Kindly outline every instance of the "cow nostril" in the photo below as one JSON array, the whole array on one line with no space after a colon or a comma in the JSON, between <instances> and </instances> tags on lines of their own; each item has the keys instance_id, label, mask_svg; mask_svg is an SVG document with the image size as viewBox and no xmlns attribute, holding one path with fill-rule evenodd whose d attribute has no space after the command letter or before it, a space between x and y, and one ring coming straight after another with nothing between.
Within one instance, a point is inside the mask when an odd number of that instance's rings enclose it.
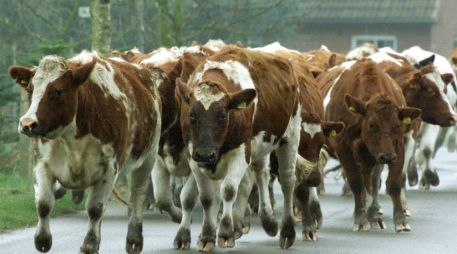
<instances>
[{"instance_id":1,"label":"cow nostril","mask_svg":"<svg viewBox=\"0 0 457 254\"><path fill-rule=\"evenodd\" d=\"M379 159L381 163L391 163L395 161L396 159L396 155L391 153L386 153L388 154L382 154Z\"/></svg>"},{"instance_id":2,"label":"cow nostril","mask_svg":"<svg viewBox=\"0 0 457 254\"><path fill-rule=\"evenodd\" d=\"M454 117L450 117L448 120L448 122L450 125L454 125L456 123L456 119Z\"/></svg>"}]
</instances>

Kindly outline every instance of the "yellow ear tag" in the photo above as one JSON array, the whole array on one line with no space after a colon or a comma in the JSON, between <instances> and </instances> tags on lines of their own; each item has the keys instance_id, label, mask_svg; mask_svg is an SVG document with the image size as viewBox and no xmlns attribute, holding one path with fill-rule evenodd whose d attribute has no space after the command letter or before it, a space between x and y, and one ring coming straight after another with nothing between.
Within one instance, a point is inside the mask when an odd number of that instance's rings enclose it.
<instances>
[{"instance_id":1,"label":"yellow ear tag","mask_svg":"<svg viewBox=\"0 0 457 254\"><path fill-rule=\"evenodd\" d=\"M405 125L410 125L411 123L411 118L409 117L405 117L404 119L403 117L402 123Z\"/></svg>"},{"instance_id":2,"label":"yellow ear tag","mask_svg":"<svg viewBox=\"0 0 457 254\"><path fill-rule=\"evenodd\" d=\"M349 112L350 111L355 113L356 111L356 109L352 106L350 106L349 108Z\"/></svg>"},{"instance_id":3,"label":"yellow ear tag","mask_svg":"<svg viewBox=\"0 0 457 254\"><path fill-rule=\"evenodd\" d=\"M243 102L238 105L238 109L243 109L247 108L247 106L246 102Z\"/></svg>"},{"instance_id":4,"label":"yellow ear tag","mask_svg":"<svg viewBox=\"0 0 457 254\"><path fill-rule=\"evenodd\" d=\"M25 80L21 80L21 82L20 83L24 85L27 85L29 83Z\"/></svg>"},{"instance_id":5,"label":"yellow ear tag","mask_svg":"<svg viewBox=\"0 0 457 254\"><path fill-rule=\"evenodd\" d=\"M335 130L332 130L330 133L330 137L335 137L337 134Z\"/></svg>"}]
</instances>

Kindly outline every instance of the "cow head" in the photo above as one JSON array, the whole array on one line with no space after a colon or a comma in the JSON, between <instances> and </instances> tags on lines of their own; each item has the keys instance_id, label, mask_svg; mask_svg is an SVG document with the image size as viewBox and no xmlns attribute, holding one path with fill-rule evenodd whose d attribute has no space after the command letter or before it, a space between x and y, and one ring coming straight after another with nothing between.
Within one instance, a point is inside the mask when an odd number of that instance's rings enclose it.
<instances>
[{"instance_id":1,"label":"cow head","mask_svg":"<svg viewBox=\"0 0 457 254\"><path fill-rule=\"evenodd\" d=\"M40 62L39 66L35 69L18 66L11 66L9 69L9 75L13 79L24 89L28 92L30 105L27 112L20 118L18 130L21 133L31 137L43 137L51 139L60 136L64 130L73 120L75 116L77 107L77 88L86 81L94 66L95 60L89 63L80 65L66 62L63 58L55 56L46 56Z\"/></svg>"},{"instance_id":2,"label":"cow head","mask_svg":"<svg viewBox=\"0 0 457 254\"><path fill-rule=\"evenodd\" d=\"M355 142L357 147L352 147L356 152L360 150L366 150L378 163L387 164L393 163L397 158L396 149L398 142L402 142L403 134L406 127L410 125L412 121L420 116L420 110L415 108L406 107L402 108L398 108L389 98L383 95L375 96L366 103L346 93L345 99L345 103L348 110L352 113L360 117L360 124L351 126L348 132L356 132L360 139Z\"/></svg>"},{"instance_id":3,"label":"cow head","mask_svg":"<svg viewBox=\"0 0 457 254\"><path fill-rule=\"evenodd\" d=\"M445 127L451 126L455 124L457 120L457 117L450 104L446 95L447 90L446 86L453 81L453 75L449 73L440 75L435 69L430 59L426 59L415 65L418 69L410 74L406 81L408 83L403 88L403 93L408 105L418 108L422 110L422 118L426 123L435 124Z\"/></svg>"},{"instance_id":4,"label":"cow head","mask_svg":"<svg viewBox=\"0 0 457 254\"><path fill-rule=\"evenodd\" d=\"M256 91L253 89L247 89L232 93L228 93L224 87L215 83L201 82L191 88L178 79L178 83L179 93L183 102L181 114L181 122L183 130L188 130L188 141L192 147L191 156L200 166L214 172L216 166L219 159L221 147L225 144L228 131L234 116L234 111L243 110L249 106L256 96Z\"/></svg>"}]
</instances>

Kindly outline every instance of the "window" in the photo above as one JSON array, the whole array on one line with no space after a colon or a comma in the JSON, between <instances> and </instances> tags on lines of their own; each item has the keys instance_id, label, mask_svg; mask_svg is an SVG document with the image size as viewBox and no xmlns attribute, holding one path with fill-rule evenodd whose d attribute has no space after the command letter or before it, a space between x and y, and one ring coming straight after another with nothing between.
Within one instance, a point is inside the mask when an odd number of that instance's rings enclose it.
<instances>
[{"instance_id":1,"label":"window","mask_svg":"<svg viewBox=\"0 0 457 254\"><path fill-rule=\"evenodd\" d=\"M388 47L392 48L394 50L398 49L397 48L397 40L395 36L387 35L354 35L356 36L352 36L352 39L351 44L352 48L356 48L366 43L370 43L377 47L377 48Z\"/></svg>"}]
</instances>

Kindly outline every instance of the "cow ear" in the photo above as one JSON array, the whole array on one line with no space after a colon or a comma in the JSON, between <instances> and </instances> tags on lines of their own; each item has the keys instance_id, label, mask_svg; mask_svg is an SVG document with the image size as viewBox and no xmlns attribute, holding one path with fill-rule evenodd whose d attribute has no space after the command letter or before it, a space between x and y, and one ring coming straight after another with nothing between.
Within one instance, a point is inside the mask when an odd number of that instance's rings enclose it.
<instances>
[{"instance_id":1,"label":"cow ear","mask_svg":"<svg viewBox=\"0 0 457 254\"><path fill-rule=\"evenodd\" d=\"M328 61L328 65L330 68L334 66L335 66L336 62L336 54L333 53L330 57Z\"/></svg>"},{"instance_id":2,"label":"cow ear","mask_svg":"<svg viewBox=\"0 0 457 254\"><path fill-rule=\"evenodd\" d=\"M423 74L419 71L416 71L409 79L407 82L407 87L412 90L416 90L414 91L420 90L421 86L421 79Z\"/></svg>"},{"instance_id":3,"label":"cow ear","mask_svg":"<svg viewBox=\"0 0 457 254\"><path fill-rule=\"evenodd\" d=\"M402 109L401 107L398 113L398 116L400 120L405 125L410 125L412 122L413 121L421 116L421 110L417 108L409 107L403 107Z\"/></svg>"},{"instance_id":4,"label":"cow ear","mask_svg":"<svg viewBox=\"0 0 457 254\"><path fill-rule=\"evenodd\" d=\"M434 62L435 58L435 54L434 54L429 57L420 61L413 66L417 68L418 69L419 69L427 65L435 63Z\"/></svg>"},{"instance_id":5,"label":"cow ear","mask_svg":"<svg viewBox=\"0 0 457 254\"><path fill-rule=\"evenodd\" d=\"M92 62L88 63L85 64L75 68L70 68L71 75L73 82L76 86L78 86L84 83L89 77L96 63L96 60L94 59L93 58Z\"/></svg>"},{"instance_id":6,"label":"cow ear","mask_svg":"<svg viewBox=\"0 0 457 254\"><path fill-rule=\"evenodd\" d=\"M25 89L28 85L30 80L32 77L33 73L32 69L31 69L27 67L13 65L9 67L8 72L9 76L14 80L15 80L18 85Z\"/></svg>"},{"instance_id":7,"label":"cow ear","mask_svg":"<svg viewBox=\"0 0 457 254\"><path fill-rule=\"evenodd\" d=\"M454 77L451 73L444 73L446 74L441 74L441 77L445 84L449 84L453 81Z\"/></svg>"},{"instance_id":8,"label":"cow ear","mask_svg":"<svg viewBox=\"0 0 457 254\"><path fill-rule=\"evenodd\" d=\"M343 122L324 121L321 124L323 129L324 135L327 137L334 137L343 131L345 126Z\"/></svg>"},{"instance_id":9,"label":"cow ear","mask_svg":"<svg viewBox=\"0 0 457 254\"><path fill-rule=\"evenodd\" d=\"M457 65L457 57L452 57L451 59L451 63L455 65Z\"/></svg>"},{"instance_id":10,"label":"cow ear","mask_svg":"<svg viewBox=\"0 0 457 254\"><path fill-rule=\"evenodd\" d=\"M345 97L345 102L347 109L351 112L355 114L359 114L363 116L366 114L366 107L363 101L360 100L354 97L349 94L346 94Z\"/></svg>"},{"instance_id":11,"label":"cow ear","mask_svg":"<svg viewBox=\"0 0 457 254\"><path fill-rule=\"evenodd\" d=\"M190 96L191 90L187 85L186 83L181 80L181 78L177 78L175 82L176 82L177 87L179 96L180 96L181 100L188 104L190 100Z\"/></svg>"},{"instance_id":12,"label":"cow ear","mask_svg":"<svg viewBox=\"0 0 457 254\"><path fill-rule=\"evenodd\" d=\"M250 104L255 98L256 97L256 93L255 89L245 89L241 91L231 95L230 100L228 104L228 110L235 109L242 109L247 108Z\"/></svg>"}]
</instances>

